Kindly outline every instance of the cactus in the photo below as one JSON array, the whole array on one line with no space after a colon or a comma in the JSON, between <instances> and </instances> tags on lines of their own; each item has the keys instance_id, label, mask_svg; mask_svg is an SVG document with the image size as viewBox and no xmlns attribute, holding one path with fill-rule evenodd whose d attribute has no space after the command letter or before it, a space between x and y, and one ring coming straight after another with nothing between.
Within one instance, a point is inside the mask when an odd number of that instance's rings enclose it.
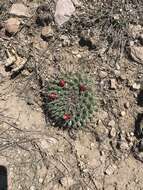
<instances>
[{"instance_id":1,"label":"cactus","mask_svg":"<svg viewBox=\"0 0 143 190\"><path fill-rule=\"evenodd\" d=\"M95 107L95 98L92 87L93 87L92 82L87 76L77 73L73 74L69 73L65 74L63 74L60 76L54 79L46 84L45 85L43 92L44 96L44 108L46 116L50 117L55 124L63 127L74 128L82 127L86 125L87 121L90 121L93 111L94 113Z\"/></svg>"}]
</instances>

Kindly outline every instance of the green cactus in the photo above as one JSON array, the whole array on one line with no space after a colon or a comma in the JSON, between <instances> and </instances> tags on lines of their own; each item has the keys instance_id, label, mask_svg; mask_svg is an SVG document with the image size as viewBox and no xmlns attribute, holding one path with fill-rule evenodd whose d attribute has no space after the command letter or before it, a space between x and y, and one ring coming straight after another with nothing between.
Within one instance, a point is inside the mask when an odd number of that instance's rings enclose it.
<instances>
[{"instance_id":1,"label":"green cactus","mask_svg":"<svg viewBox=\"0 0 143 190\"><path fill-rule=\"evenodd\" d=\"M87 76L78 73L74 74L68 73L55 78L50 82L46 84L45 83L44 92L44 107L46 116L50 117L54 122L57 125L64 127L76 128L85 126L87 122L91 119L92 113L94 112L95 108L95 95L94 95L92 87L93 87L92 82Z\"/></svg>"}]
</instances>

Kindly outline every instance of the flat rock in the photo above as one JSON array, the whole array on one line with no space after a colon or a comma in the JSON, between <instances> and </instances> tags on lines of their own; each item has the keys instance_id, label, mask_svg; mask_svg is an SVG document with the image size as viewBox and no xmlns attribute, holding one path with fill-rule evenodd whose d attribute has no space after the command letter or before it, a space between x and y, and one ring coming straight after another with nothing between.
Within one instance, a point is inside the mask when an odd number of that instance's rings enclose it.
<instances>
[{"instance_id":1,"label":"flat rock","mask_svg":"<svg viewBox=\"0 0 143 190\"><path fill-rule=\"evenodd\" d=\"M133 89L135 90L139 90L141 86L140 84L136 83L135 82L132 86Z\"/></svg>"},{"instance_id":2,"label":"flat rock","mask_svg":"<svg viewBox=\"0 0 143 190\"><path fill-rule=\"evenodd\" d=\"M5 26L5 30L9 33L12 34L17 32L19 28L20 22L18 18L9 18L6 22Z\"/></svg>"},{"instance_id":3,"label":"flat rock","mask_svg":"<svg viewBox=\"0 0 143 190\"><path fill-rule=\"evenodd\" d=\"M130 55L134 61L139 62L137 63L142 63L143 65L143 47L141 46L130 46Z\"/></svg>"},{"instance_id":4,"label":"flat rock","mask_svg":"<svg viewBox=\"0 0 143 190\"><path fill-rule=\"evenodd\" d=\"M70 0L58 0L56 5L56 9L54 17L55 17L55 22L60 26L69 20L72 14L74 13L75 9L75 8L72 1Z\"/></svg>"},{"instance_id":5,"label":"flat rock","mask_svg":"<svg viewBox=\"0 0 143 190\"><path fill-rule=\"evenodd\" d=\"M20 3L15 3L17 4L13 4L11 8L9 13L13 15L15 15L21 17L30 17L29 11L28 10L28 6L27 8L24 4Z\"/></svg>"}]
</instances>

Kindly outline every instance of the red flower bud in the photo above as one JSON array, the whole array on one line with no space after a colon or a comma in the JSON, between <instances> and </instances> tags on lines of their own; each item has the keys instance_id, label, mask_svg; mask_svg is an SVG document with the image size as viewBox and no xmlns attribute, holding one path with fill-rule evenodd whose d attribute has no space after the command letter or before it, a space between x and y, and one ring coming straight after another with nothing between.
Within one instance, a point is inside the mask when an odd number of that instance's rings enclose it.
<instances>
[{"instance_id":1,"label":"red flower bud","mask_svg":"<svg viewBox=\"0 0 143 190\"><path fill-rule=\"evenodd\" d=\"M55 93L53 92L49 94L49 98L53 100L57 99L58 97L59 96Z\"/></svg>"},{"instance_id":2,"label":"red flower bud","mask_svg":"<svg viewBox=\"0 0 143 190\"><path fill-rule=\"evenodd\" d=\"M80 85L79 87L80 91L85 91L86 89L87 88L83 85Z\"/></svg>"},{"instance_id":3,"label":"red flower bud","mask_svg":"<svg viewBox=\"0 0 143 190\"><path fill-rule=\"evenodd\" d=\"M65 81L64 80L60 80L59 85L60 87L64 87L65 83Z\"/></svg>"},{"instance_id":4,"label":"red flower bud","mask_svg":"<svg viewBox=\"0 0 143 190\"><path fill-rule=\"evenodd\" d=\"M68 114L64 114L63 119L66 121L71 119L71 116Z\"/></svg>"}]
</instances>

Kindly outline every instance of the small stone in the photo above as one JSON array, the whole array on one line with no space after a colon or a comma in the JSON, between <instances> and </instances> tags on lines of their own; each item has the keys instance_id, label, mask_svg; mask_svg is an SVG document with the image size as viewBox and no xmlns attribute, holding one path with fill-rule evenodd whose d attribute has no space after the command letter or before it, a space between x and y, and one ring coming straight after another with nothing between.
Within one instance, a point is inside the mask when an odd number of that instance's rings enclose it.
<instances>
[{"instance_id":1,"label":"small stone","mask_svg":"<svg viewBox=\"0 0 143 190\"><path fill-rule=\"evenodd\" d=\"M115 126L115 122L116 121L112 120L108 123L108 126L113 127Z\"/></svg>"},{"instance_id":2,"label":"small stone","mask_svg":"<svg viewBox=\"0 0 143 190\"><path fill-rule=\"evenodd\" d=\"M117 70L120 70L120 66L117 62L116 65Z\"/></svg>"},{"instance_id":3,"label":"small stone","mask_svg":"<svg viewBox=\"0 0 143 190\"><path fill-rule=\"evenodd\" d=\"M21 17L30 17L28 10L28 6L27 8L24 4L20 3L16 3L12 5L10 12L10 14L15 15Z\"/></svg>"},{"instance_id":4,"label":"small stone","mask_svg":"<svg viewBox=\"0 0 143 190\"><path fill-rule=\"evenodd\" d=\"M133 89L135 90L139 90L141 86L140 84L134 83L132 86Z\"/></svg>"},{"instance_id":5,"label":"small stone","mask_svg":"<svg viewBox=\"0 0 143 190\"><path fill-rule=\"evenodd\" d=\"M126 114L126 112L125 111L121 111L121 113L120 113L123 118Z\"/></svg>"},{"instance_id":6,"label":"small stone","mask_svg":"<svg viewBox=\"0 0 143 190\"><path fill-rule=\"evenodd\" d=\"M127 110L130 106L129 102L125 102L127 103L124 103L124 106Z\"/></svg>"},{"instance_id":7,"label":"small stone","mask_svg":"<svg viewBox=\"0 0 143 190\"><path fill-rule=\"evenodd\" d=\"M114 90L117 88L116 85L116 80L115 79L111 79L110 82L110 88Z\"/></svg>"},{"instance_id":8,"label":"small stone","mask_svg":"<svg viewBox=\"0 0 143 190\"><path fill-rule=\"evenodd\" d=\"M72 178L70 177L63 177L60 181L61 185L65 188L69 188L72 184L73 185L74 182Z\"/></svg>"},{"instance_id":9,"label":"small stone","mask_svg":"<svg viewBox=\"0 0 143 190\"><path fill-rule=\"evenodd\" d=\"M109 175L109 176L113 174L117 168L118 167L114 164L110 165L109 165L106 170L105 173L105 174Z\"/></svg>"},{"instance_id":10,"label":"small stone","mask_svg":"<svg viewBox=\"0 0 143 190\"><path fill-rule=\"evenodd\" d=\"M25 77L30 75L30 72L28 70L24 70L20 73L24 76L25 76Z\"/></svg>"},{"instance_id":11,"label":"small stone","mask_svg":"<svg viewBox=\"0 0 143 190\"><path fill-rule=\"evenodd\" d=\"M115 70L114 72L116 77L118 77L116 78L120 77L121 72L119 70Z\"/></svg>"},{"instance_id":12,"label":"small stone","mask_svg":"<svg viewBox=\"0 0 143 190\"><path fill-rule=\"evenodd\" d=\"M43 178L39 178L39 183L43 184L41 183L43 183Z\"/></svg>"},{"instance_id":13,"label":"small stone","mask_svg":"<svg viewBox=\"0 0 143 190\"><path fill-rule=\"evenodd\" d=\"M19 28L20 24L20 23L19 19L15 18L10 18L6 21L5 28L6 32L10 33L8 34L13 34L17 32Z\"/></svg>"},{"instance_id":14,"label":"small stone","mask_svg":"<svg viewBox=\"0 0 143 190\"><path fill-rule=\"evenodd\" d=\"M113 138L116 136L116 129L113 127L112 127L109 134L110 137Z\"/></svg>"},{"instance_id":15,"label":"small stone","mask_svg":"<svg viewBox=\"0 0 143 190\"><path fill-rule=\"evenodd\" d=\"M47 41L51 38L52 38L54 33L51 27L52 26L47 26L43 27L41 32L41 36L43 39L43 40Z\"/></svg>"},{"instance_id":16,"label":"small stone","mask_svg":"<svg viewBox=\"0 0 143 190\"><path fill-rule=\"evenodd\" d=\"M131 40L130 43L129 41L130 46L134 46L135 42Z\"/></svg>"},{"instance_id":17,"label":"small stone","mask_svg":"<svg viewBox=\"0 0 143 190\"><path fill-rule=\"evenodd\" d=\"M126 75L124 74L120 74L120 79L124 81L125 79L126 81Z\"/></svg>"},{"instance_id":18,"label":"small stone","mask_svg":"<svg viewBox=\"0 0 143 190\"><path fill-rule=\"evenodd\" d=\"M134 135L133 131L132 133L131 131L130 136L133 137Z\"/></svg>"},{"instance_id":19,"label":"small stone","mask_svg":"<svg viewBox=\"0 0 143 190\"><path fill-rule=\"evenodd\" d=\"M107 75L107 72L103 71L100 72L100 77L103 78L107 77L108 73Z\"/></svg>"},{"instance_id":20,"label":"small stone","mask_svg":"<svg viewBox=\"0 0 143 190\"><path fill-rule=\"evenodd\" d=\"M69 20L72 14L74 13L75 9L75 8L72 1L70 0L58 0L56 5L56 9L54 17L55 17L55 22L60 26Z\"/></svg>"},{"instance_id":21,"label":"small stone","mask_svg":"<svg viewBox=\"0 0 143 190\"><path fill-rule=\"evenodd\" d=\"M31 190L36 190L35 186L31 186L30 189Z\"/></svg>"}]
</instances>

